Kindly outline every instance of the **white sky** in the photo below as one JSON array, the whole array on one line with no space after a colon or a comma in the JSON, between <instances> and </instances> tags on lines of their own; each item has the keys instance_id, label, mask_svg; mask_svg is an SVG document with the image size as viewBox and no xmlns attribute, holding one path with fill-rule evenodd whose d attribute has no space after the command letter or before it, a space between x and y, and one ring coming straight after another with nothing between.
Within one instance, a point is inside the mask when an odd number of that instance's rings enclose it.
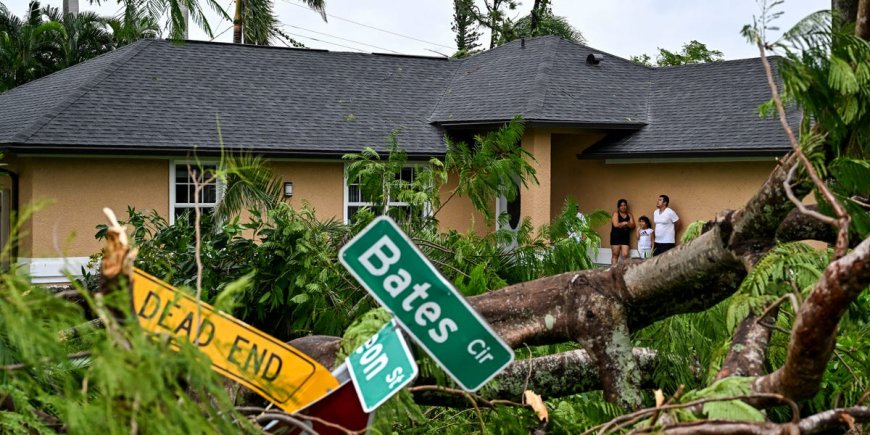
<instances>
[{"instance_id":1,"label":"white sky","mask_svg":"<svg viewBox=\"0 0 870 435\"><path fill-rule=\"evenodd\" d=\"M600 50L624 57L646 53L654 57L658 47L677 51L685 43L694 39L723 52L726 60L758 56L756 51L739 33L744 24L751 23L754 15L760 15L760 6L752 0L552 0L552 9L556 15L563 16L586 37L587 44ZM297 0L275 0L275 7L286 32L309 47L335 51L394 52L409 54L437 56L435 52L451 55L455 50L451 23L453 2L449 0L326 0L329 23L324 23L316 12L310 10ZM830 7L830 0L787 0L782 8L785 13L776 24L786 30L809 13ZM121 7L112 1L104 1L102 6L90 5L87 0L80 0L80 10L95 10L104 15L115 15ZM23 15L28 0L1 0L14 14ZM229 22L221 22L214 16L211 22L215 35L231 27ZM528 13L534 0L526 0L514 14L517 18ZM191 29L191 39L211 39L198 29ZM216 41L231 42L232 33L231 29L216 37ZM50 5L61 7L61 0L46 0ZM218 0L230 9L231 0Z\"/></svg>"}]
</instances>

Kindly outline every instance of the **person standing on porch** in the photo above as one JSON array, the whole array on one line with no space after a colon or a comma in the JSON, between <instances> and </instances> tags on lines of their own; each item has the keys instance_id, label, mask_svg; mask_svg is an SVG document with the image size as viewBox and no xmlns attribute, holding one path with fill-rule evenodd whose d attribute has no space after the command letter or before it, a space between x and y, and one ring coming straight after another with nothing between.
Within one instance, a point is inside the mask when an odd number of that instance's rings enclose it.
<instances>
[{"instance_id":1,"label":"person standing on porch","mask_svg":"<svg viewBox=\"0 0 870 435\"><path fill-rule=\"evenodd\" d=\"M655 224L655 237L653 251L653 256L657 256L671 249L675 246L676 224L679 220L679 216L669 207L669 199L668 195L661 194L657 200L657 207L654 213L653 220Z\"/></svg>"},{"instance_id":2,"label":"person standing on porch","mask_svg":"<svg viewBox=\"0 0 870 435\"><path fill-rule=\"evenodd\" d=\"M647 216L641 216L638 220L638 230L637 247L640 258L644 259L652 257L652 248L655 236L652 227L651 222Z\"/></svg>"},{"instance_id":3,"label":"person standing on porch","mask_svg":"<svg viewBox=\"0 0 870 435\"><path fill-rule=\"evenodd\" d=\"M616 265L620 258L626 259L629 258L630 242L631 231L635 226L634 218L628 210L627 200L623 199L619 199L617 203L617 211L614 212L611 219L612 227L610 235L610 241L612 253L611 264Z\"/></svg>"}]
</instances>

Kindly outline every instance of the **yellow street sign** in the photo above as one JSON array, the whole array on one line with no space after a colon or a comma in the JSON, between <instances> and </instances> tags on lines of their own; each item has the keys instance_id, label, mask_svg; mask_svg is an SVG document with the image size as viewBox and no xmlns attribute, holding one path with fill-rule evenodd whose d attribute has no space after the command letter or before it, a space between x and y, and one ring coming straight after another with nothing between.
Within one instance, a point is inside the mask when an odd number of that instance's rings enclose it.
<instances>
[{"instance_id":1,"label":"yellow street sign","mask_svg":"<svg viewBox=\"0 0 870 435\"><path fill-rule=\"evenodd\" d=\"M151 332L169 335L179 340L186 340L193 343L211 359L213 370L240 383L257 392L289 413L295 412L337 388L339 383L326 368L296 349L204 303L199 304L200 309L198 314L196 300L143 271L136 269L133 286L133 306L140 325Z\"/></svg>"}]
</instances>

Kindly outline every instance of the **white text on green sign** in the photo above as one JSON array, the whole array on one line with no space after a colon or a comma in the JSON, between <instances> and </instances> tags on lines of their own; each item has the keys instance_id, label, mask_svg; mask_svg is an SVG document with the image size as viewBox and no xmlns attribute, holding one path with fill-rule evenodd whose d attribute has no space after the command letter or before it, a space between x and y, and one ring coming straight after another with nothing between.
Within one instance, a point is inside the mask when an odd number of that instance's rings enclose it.
<instances>
[{"instance_id":1,"label":"white text on green sign","mask_svg":"<svg viewBox=\"0 0 870 435\"><path fill-rule=\"evenodd\" d=\"M349 372L365 412L371 412L416 378L418 369L411 352L401 334L395 321L391 321L347 358Z\"/></svg>"},{"instance_id":2,"label":"white text on green sign","mask_svg":"<svg viewBox=\"0 0 870 435\"><path fill-rule=\"evenodd\" d=\"M401 324L462 388L468 391L476 391L498 373L513 360L513 352L455 289L431 264L389 217L379 217L341 249L340 261L372 295L386 308L393 313Z\"/></svg>"}]
</instances>

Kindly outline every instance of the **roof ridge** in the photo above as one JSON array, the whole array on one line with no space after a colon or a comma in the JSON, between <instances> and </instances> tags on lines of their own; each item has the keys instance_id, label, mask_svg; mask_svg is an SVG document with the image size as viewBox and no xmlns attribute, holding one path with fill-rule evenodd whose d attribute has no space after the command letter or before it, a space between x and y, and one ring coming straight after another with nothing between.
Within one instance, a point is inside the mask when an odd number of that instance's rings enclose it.
<instances>
[{"instance_id":1,"label":"roof ridge","mask_svg":"<svg viewBox=\"0 0 870 435\"><path fill-rule=\"evenodd\" d=\"M426 120L430 124L434 123L434 116L444 99L446 95L451 88L454 81L457 75L463 66L465 62L475 57L476 56L469 56L459 60L458 64L455 68L449 80L446 81L444 87L440 93L439 97Z\"/></svg>"},{"instance_id":2,"label":"roof ridge","mask_svg":"<svg viewBox=\"0 0 870 435\"><path fill-rule=\"evenodd\" d=\"M544 105L546 99L549 79L549 73L552 68L554 60L558 51L560 38L546 38L545 43L545 48L549 48L550 45L554 45L553 49L546 53L543 60L538 63L537 73L535 76L532 88L532 94L527 104L526 111L524 117L529 118L542 114Z\"/></svg>"},{"instance_id":3,"label":"roof ridge","mask_svg":"<svg viewBox=\"0 0 870 435\"><path fill-rule=\"evenodd\" d=\"M127 53L123 53L117 58L104 67L100 73L96 75L93 79L73 90L68 97L60 101L50 110L35 120L28 126L23 129L18 133L10 138L10 142L15 143L24 143L37 133L55 118L79 99L101 82L122 65L138 54L147 46L151 45L156 40L152 39L143 39L118 50L128 49Z\"/></svg>"},{"instance_id":4,"label":"roof ridge","mask_svg":"<svg viewBox=\"0 0 870 435\"><path fill-rule=\"evenodd\" d=\"M629 64L634 65L641 68L653 69L655 67L650 67L645 65L634 62L620 55L617 55L607 51L581 43L566 39L560 38L561 39L568 43L576 46L580 48L588 49L593 51L619 60Z\"/></svg>"},{"instance_id":5,"label":"roof ridge","mask_svg":"<svg viewBox=\"0 0 870 435\"><path fill-rule=\"evenodd\" d=\"M732 59L714 60L716 61L685 64L677 65L657 66L651 68L661 70L683 68L702 67L725 64L731 64L744 62L746 63L754 61L760 61L760 57L750 57L748 58ZM784 56L776 55L767 55L767 59L780 59Z\"/></svg>"}]
</instances>

